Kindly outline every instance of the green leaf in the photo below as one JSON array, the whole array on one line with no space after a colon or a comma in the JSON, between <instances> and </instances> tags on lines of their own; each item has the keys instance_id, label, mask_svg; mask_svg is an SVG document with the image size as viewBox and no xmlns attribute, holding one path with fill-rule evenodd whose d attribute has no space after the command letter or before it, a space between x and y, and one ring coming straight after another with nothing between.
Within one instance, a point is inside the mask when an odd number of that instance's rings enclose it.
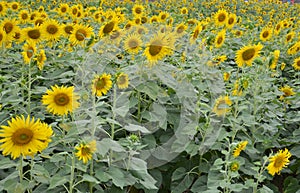
<instances>
[{"instance_id":1,"label":"green leaf","mask_svg":"<svg viewBox=\"0 0 300 193\"><path fill-rule=\"evenodd\" d=\"M68 182L68 180L66 176L62 176L57 175L53 176L50 180L50 184L48 188L48 190L50 190L57 187L62 185Z\"/></svg>"},{"instance_id":2,"label":"green leaf","mask_svg":"<svg viewBox=\"0 0 300 193\"><path fill-rule=\"evenodd\" d=\"M109 138L105 138L100 141L97 141L97 152L101 154L102 156L106 156L104 155L110 150L112 150L116 152L125 152L125 149L117 142Z\"/></svg>"},{"instance_id":3,"label":"green leaf","mask_svg":"<svg viewBox=\"0 0 300 193\"><path fill-rule=\"evenodd\" d=\"M173 172L172 177L172 181L175 181L183 178L186 174L186 169L184 167L180 167L178 168Z\"/></svg>"},{"instance_id":4,"label":"green leaf","mask_svg":"<svg viewBox=\"0 0 300 193\"><path fill-rule=\"evenodd\" d=\"M207 185L206 187L207 180L207 176L203 175L204 176L200 176L194 183L191 189L191 191L195 193L202 192L206 190L207 190Z\"/></svg>"},{"instance_id":5,"label":"green leaf","mask_svg":"<svg viewBox=\"0 0 300 193\"><path fill-rule=\"evenodd\" d=\"M139 131L145 134L150 134L151 132L149 130L142 126L131 124L127 125L123 128L128 131L133 132Z\"/></svg>"},{"instance_id":6,"label":"green leaf","mask_svg":"<svg viewBox=\"0 0 300 193\"><path fill-rule=\"evenodd\" d=\"M0 169L4 169L16 167L18 164L12 160L8 158L4 157L6 158L1 159L0 162Z\"/></svg>"},{"instance_id":7,"label":"green leaf","mask_svg":"<svg viewBox=\"0 0 300 193\"><path fill-rule=\"evenodd\" d=\"M125 177L125 175L121 169L114 167L110 167L107 173L109 175L112 180L113 184L122 189L126 186L131 185L133 185L135 183L135 179L131 176L127 175Z\"/></svg>"},{"instance_id":8,"label":"green leaf","mask_svg":"<svg viewBox=\"0 0 300 193\"><path fill-rule=\"evenodd\" d=\"M84 178L81 180L94 183L99 183L99 181L95 178L94 177L87 174L85 174L81 177Z\"/></svg>"},{"instance_id":9,"label":"green leaf","mask_svg":"<svg viewBox=\"0 0 300 193\"><path fill-rule=\"evenodd\" d=\"M113 110L116 114L120 116L125 117L125 116L129 110L129 94L127 93L121 93L116 99L116 104L114 108L113 109Z\"/></svg>"}]
</instances>

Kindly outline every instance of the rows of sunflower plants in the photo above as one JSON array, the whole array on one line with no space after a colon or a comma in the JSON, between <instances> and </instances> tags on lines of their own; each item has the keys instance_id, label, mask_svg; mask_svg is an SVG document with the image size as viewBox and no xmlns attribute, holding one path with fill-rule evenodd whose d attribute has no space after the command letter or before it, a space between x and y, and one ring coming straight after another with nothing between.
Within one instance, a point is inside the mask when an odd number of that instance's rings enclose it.
<instances>
[{"instance_id":1,"label":"rows of sunflower plants","mask_svg":"<svg viewBox=\"0 0 300 193\"><path fill-rule=\"evenodd\" d=\"M252 1L235 0L209 1L200 0L124 1L66 1L30 1L0 1L0 8L0 157L0 192L19 193L49 192L132 193L215 193L219 192L272 193L300 193L300 48L300 5L284 3L278 0Z\"/></svg>"}]
</instances>

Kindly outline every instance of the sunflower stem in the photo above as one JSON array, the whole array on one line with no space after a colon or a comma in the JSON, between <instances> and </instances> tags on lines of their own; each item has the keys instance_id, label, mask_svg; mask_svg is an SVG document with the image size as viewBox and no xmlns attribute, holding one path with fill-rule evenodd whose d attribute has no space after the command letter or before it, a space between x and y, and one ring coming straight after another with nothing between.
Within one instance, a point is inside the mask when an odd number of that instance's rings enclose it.
<instances>
[{"instance_id":1,"label":"sunflower stem","mask_svg":"<svg viewBox=\"0 0 300 193\"><path fill-rule=\"evenodd\" d=\"M75 163L74 152L72 153L71 162L71 171L69 185L69 193L73 193L73 187L74 179L75 167Z\"/></svg>"},{"instance_id":2,"label":"sunflower stem","mask_svg":"<svg viewBox=\"0 0 300 193\"><path fill-rule=\"evenodd\" d=\"M115 115L116 117L115 113L116 101L116 86L114 86L113 89L113 101L112 112L113 116L112 114L112 118L113 122L115 119ZM111 138L113 141L115 132L115 127L114 123L111 123ZM113 152L114 151L110 150L110 155L109 162L110 166L112 162Z\"/></svg>"},{"instance_id":3,"label":"sunflower stem","mask_svg":"<svg viewBox=\"0 0 300 193\"><path fill-rule=\"evenodd\" d=\"M93 176L94 175L93 168L93 159L91 160L90 169L90 176ZM89 187L90 193L93 193L93 182L89 182Z\"/></svg>"},{"instance_id":4,"label":"sunflower stem","mask_svg":"<svg viewBox=\"0 0 300 193\"><path fill-rule=\"evenodd\" d=\"M31 77L31 60L30 63L27 65L29 66L28 69L28 86L27 90L28 98L27 109L27 113L30 117L31 111L31 82L32 84L31 80L32 82Z\"/></svg>"},{"instance_id":5,"label":"sunflower stem","mask_svg":"<svg viewBox=\"0 0 300 193\"><path fill-rule=\"evenodd\" d=\"M21 156L19 166L19 174L20 182L22 185L23 179L23 156Z\"/></svg>"}]
</instances>

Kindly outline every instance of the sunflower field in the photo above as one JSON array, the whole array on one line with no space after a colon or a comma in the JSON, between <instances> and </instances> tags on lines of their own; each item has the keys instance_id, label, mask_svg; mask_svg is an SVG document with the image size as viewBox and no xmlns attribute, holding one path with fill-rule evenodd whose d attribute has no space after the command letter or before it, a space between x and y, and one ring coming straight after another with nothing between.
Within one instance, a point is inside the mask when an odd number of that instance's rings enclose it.
<instances>
[{"instance_id":1,"label":"sunflower field","mask_svg":"<svg viewBox=\"0 0 300 193\"><path fill-rule=\"evenodd\" d=\"M300 193L300 4L284 3L278 0L215 0L211 1L197 0L190 1L184 0L138 1L124 0L40 1L0 1L0 158L0 192L9 193L87 193L241 193Z\"/></svg>"}]
</instances>

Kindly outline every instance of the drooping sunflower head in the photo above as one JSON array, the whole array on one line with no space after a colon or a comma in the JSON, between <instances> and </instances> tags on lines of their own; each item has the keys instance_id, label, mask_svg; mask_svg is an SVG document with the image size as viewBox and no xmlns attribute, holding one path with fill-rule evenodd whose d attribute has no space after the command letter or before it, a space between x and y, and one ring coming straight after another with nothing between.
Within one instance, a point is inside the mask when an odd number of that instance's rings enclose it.
<instances>
[{"instance_id":1,"label":"drooping sunflower head","mask_svg":"<svg viewBox=\"0 0 300 193\"><path fill-rule=\"evenodd\" d=\"M51 89L47 90L45 94L42 97L42 103L47 106L47 110L51 113L55 115L67 115L68 113L72 113L75 109L79 107L79 101L78 103L79 96L75 93L74 92L74 87L72 86L69 87L63 86L60 87L56 85L51 87Z\"/></svg>"},{"instance_id":2,"label":"drooping sunflower head","mask_svg":"<svg viewBox=\"0 0 300 193\"><path fill-rule=\"evenodd\" d=\"M101 75L98 75L93 79L92 84L92 93L98 96L106 95L109 90L111 89L112 85L111 75L105 73Z\"/></svg>"},{"instance_id":3,"label":"drooping sunflower head","mask_svg":"<svg viewBox=\"0 0 300 193\"><path fill-rule=\"evenodd\" d=\"M232 101L230 100L229 96L220 96L215 102L215 104L212 111L218 115L219 116L223 116L228 112L230 111L230 106L232 105Z\"/></svg>"},{"instance_id":4,"label":"drooping sunflower head","mask_svg":"<svg viewBox=\"0 0 300 193\"><path fill-rule=\"evenodd\" d=\"M236 62L238 66L239 67L243 67L244 64L248 65L246 66L250 66L252 65L252 61L258 56L260 52L263 47L261 44L256 44L258 45L253 45L245 46L236 52Z\"/></svg>"},{"instance_id":5,"label":"drooping sunflower head","mask_svg":"<svg viewBox=\"0 0 300 193\"><path fill-rule=\"evenodd\" d=\"M283 152L283 150L279 150L275 155L270 157L269 160L270 162L268 166L267 167L269 173L273 176L276 174L280 174L281 170L286 167L290 162L289 158L291 157L291 153L287 150L289 149L285 149Z\"/></svg>"},{"instance_id":6,"label":"drooping sunflower head","mask_svg":"<svg viewBox=\"0 0 300 193\"><path fill-rule=\"evenodd\" d=\"M10 154L13 159L15 159L21 156L32 156L39 152L43 151L47 147L49 142L51 142L51 137L53 132L51 127L45 123L40 122L40 120L36 120L30 117L24 118L24 116L17 116L16 118L12 118L8 123L8 126L1 126L0 135L0 144L1 142L0 149L2 150L2 154L5 156Z\"/></svg>"},{"instance_id":7,"label":"drooping sunflower head","mask_svg":"<svg viewBox=\"0 0 300 193\"><path fill-rule=\"evenodd\" d=\"M282 26L282 22L278 22L275 27L274 30L274 34L277 35L280 33Z\"/></svg>"},{"instance_id":8,"label":"drooping sunflower head","mask_svg":"<svg viewBox=\"0 0 300 193\"><path fill-rule=\"evenodd\" d=\"M93 155L96 151L97 150L96 146L96 142L97 141L93 140L92 141L88 143L82 142L78 145L75 148L76 152L75 155L78 159L83 161L84 165L85 164L90 160L91 160Z\"/></svg>"},{"instance_id":9,"label":"drooping sunflower head","mask_svg":"<svg viewBox=\"0 0 300 193\"><path fill-rule=\"evenodd\" d=\"M264 27L261 32L260 35L260 40L265 41L267 41L271 39L273 31L272 32L272 28L268 27Z\"/></svg>"},{"instance_id":10,"label":"drooping sunflower head","mask_svg":"<svg viewBox=\"0 0 300 193\"><path fill-rule=\"evenodd\" d=\"M120 73L117 77L117 81L116 82L119 89L124 89L128 88L129 82L129 80L128 75L124 73Z\"/></svg>"},{"instance_id":11,"label":"drooping sunflower head","mask_svg":"<svg viewBox=\"0 0 300 193\"><path fill-rule=\"evenodd\" d=\"M215 25L219 26L226 25L228 18L228 12L226 10L222 9L220 9L215 15L214 13Z\"/></svg>"}]
</instances>

